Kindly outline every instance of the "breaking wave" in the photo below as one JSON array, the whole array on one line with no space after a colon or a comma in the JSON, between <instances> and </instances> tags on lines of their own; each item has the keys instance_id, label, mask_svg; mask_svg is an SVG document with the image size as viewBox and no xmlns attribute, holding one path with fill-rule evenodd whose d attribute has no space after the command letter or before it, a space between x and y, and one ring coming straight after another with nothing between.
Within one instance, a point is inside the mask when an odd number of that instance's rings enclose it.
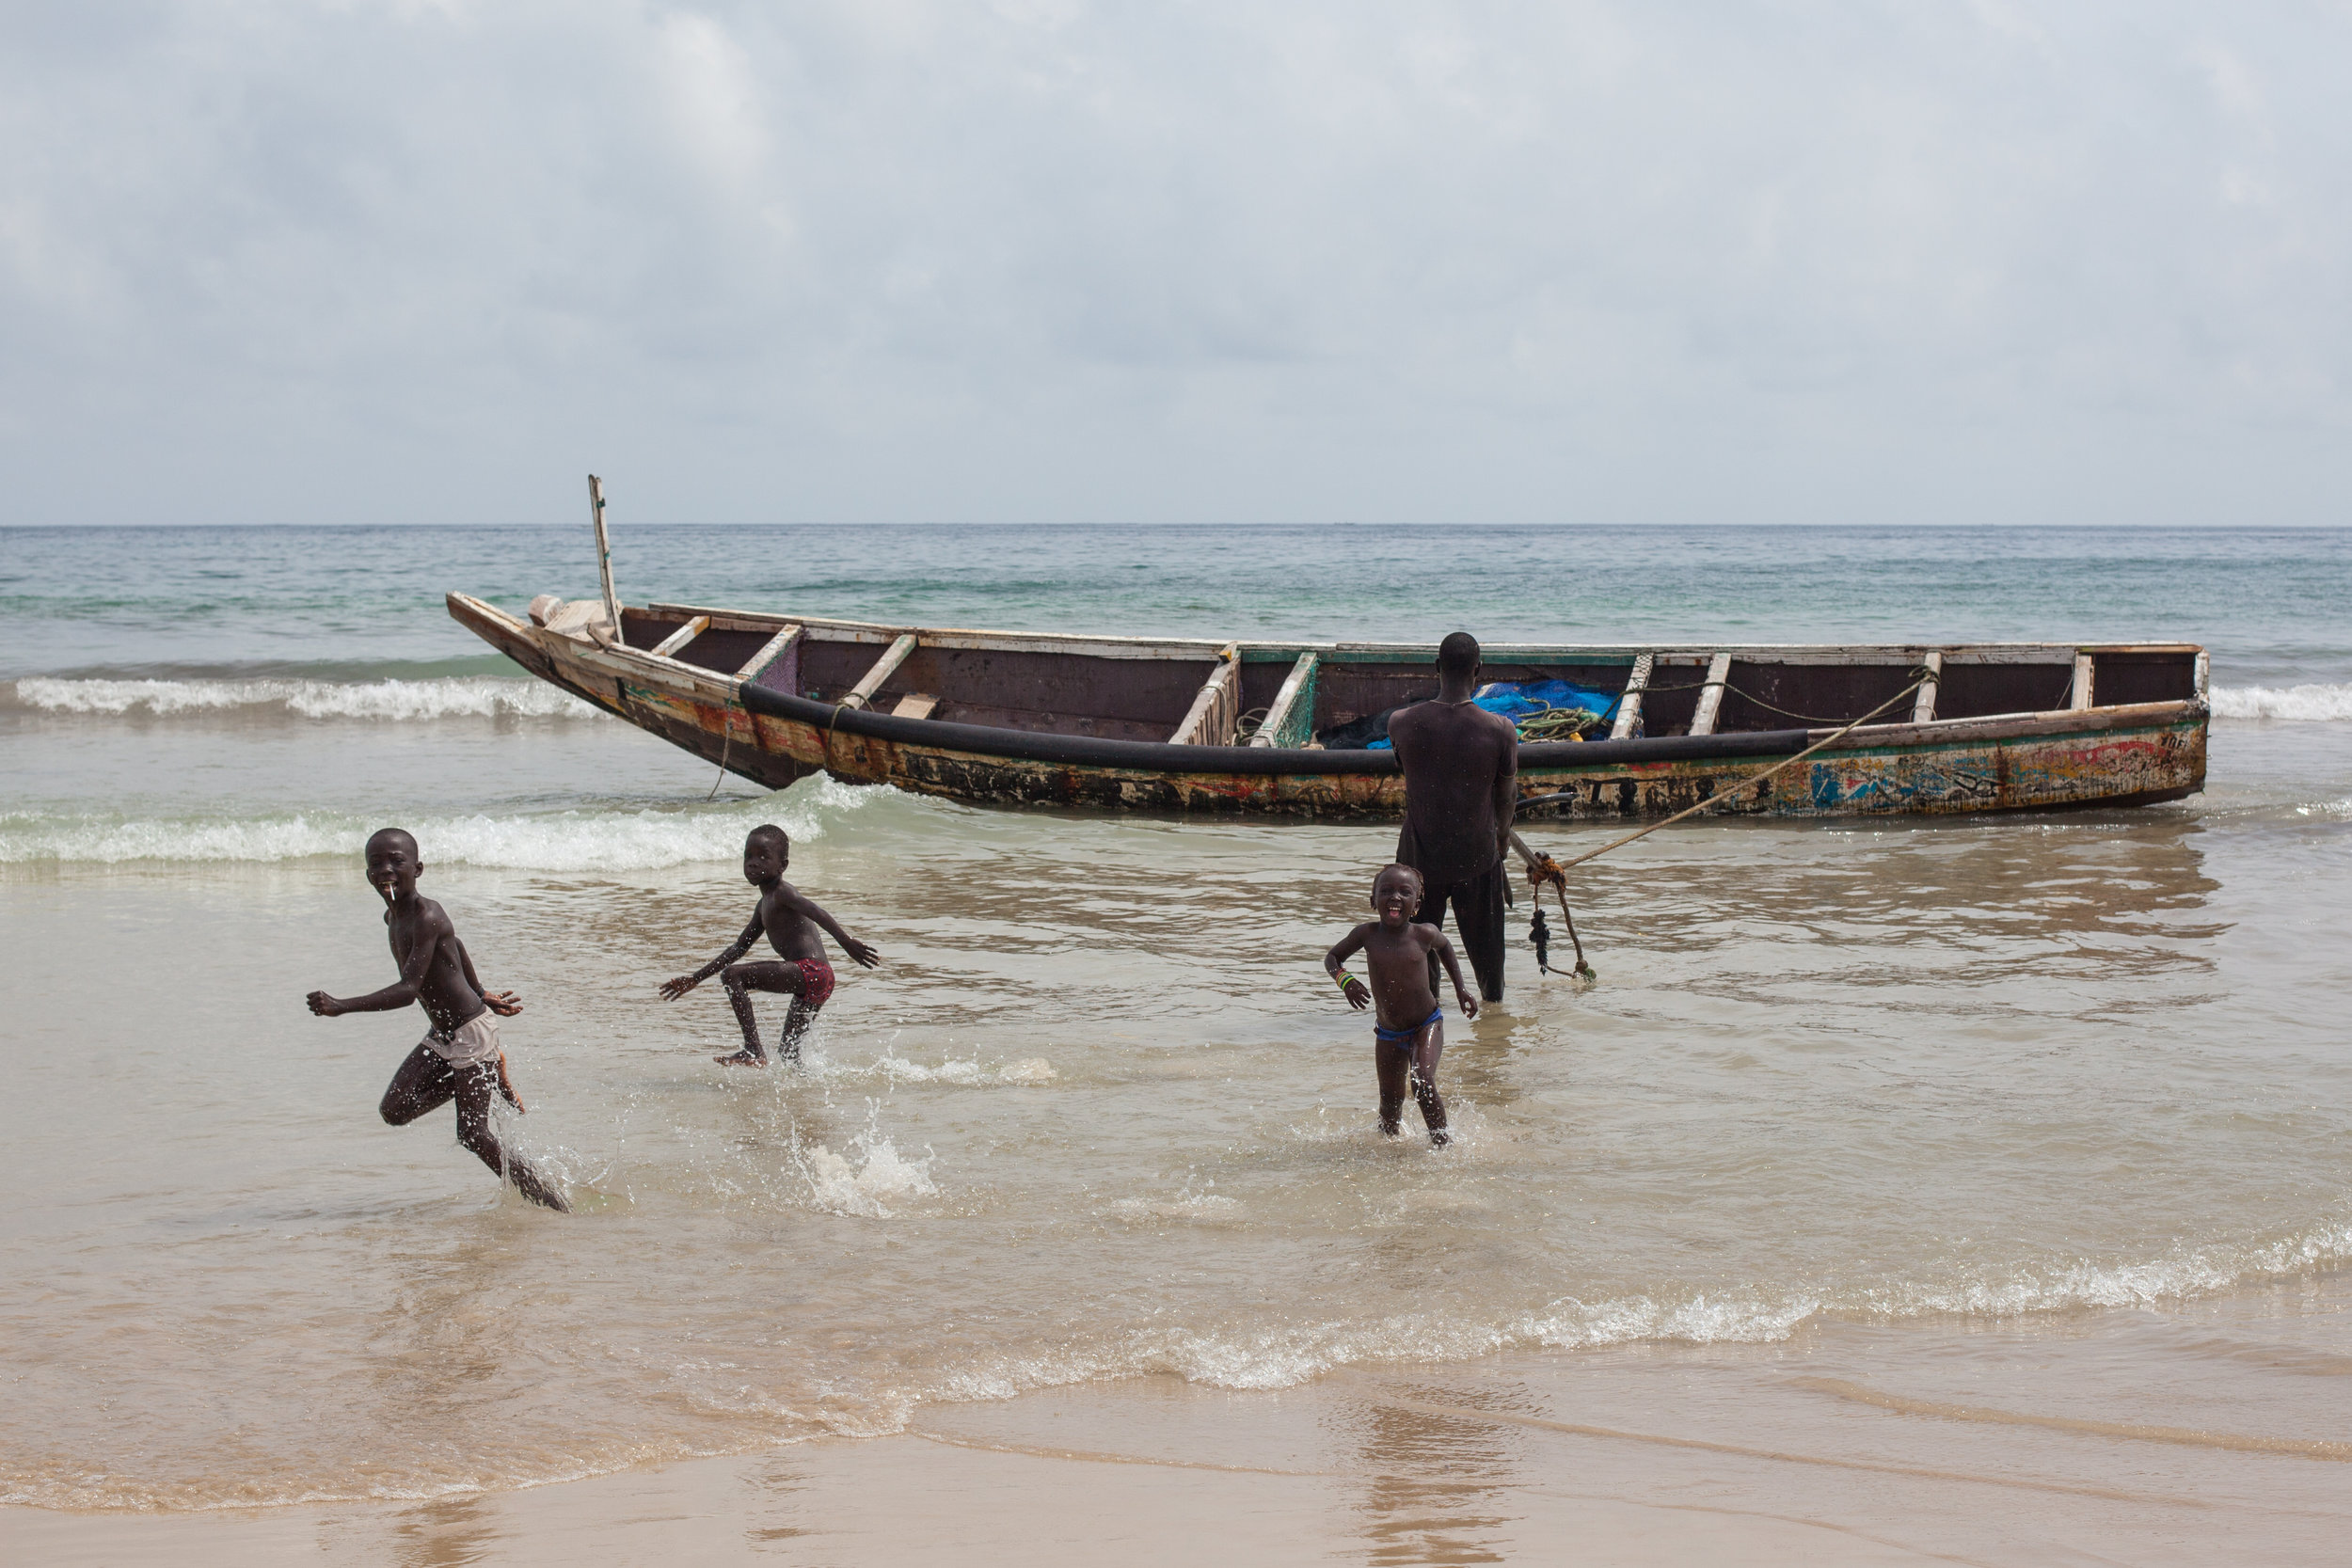
<instances>
[{"instance_id":1,"label":"breaking wave","mask_svg":"<svg viewBox=\"0 0 2352 1568\"><path fill-rule=\"evenodd\" d=\"M14 706L38 712L101 717L136 716L158 719L230 716L405 722L469 719L582 720L609 717L564 689L536 680L492 676L461 676L352 683L302 678L200 679L24 678L14 682Z\"/></svg>"},{"instance_id":2,"label":"breaking wave","mask_svg":"<svg viewBox=\"0 0 2352 1568\"><path fill-rule=\"evenodd\" d=\"M798 840L818 839L843 812L862 805L876 791L823 779L805 783L789 796L681 809L593 810L511 816L401 815L400 822L416 835L428 863L563 872L633 871L736 860L749 828L773 820ZM262 863L359 855L370 833L387 824L384 815L306 812L239 819L0 813L0 864L65 863L114 864L163 859Z\"/></svg>"},{"instance_id":3,"label":"breaking wave","mask_svg":"<svg viewBox=\"0 0 2352 1568\"><path fill-rule=\"evenodd\" d=\"M2212 688L2209 696L2211 710L2216 718L2233 720L2331 722L2352 721L2352 684L2305 683L2287 688Z\"/></svg>"},{"instance_id":4,"label":"breaking wave","mask_svg":"<svg viewBox=\"0 0 2352 1568\"><path fill-rule=\"evenodd\" d=\"M2352 1258L2352 1227L2330 1225L2294 1236L2257 1243L2174 1248L2164 1255L2134 1260L2057 1262L2048 1268L1838 1291L1753 1288L1668 1295L1565 1296L1537 1310L1488 1318L1442 1314L1244 1328L1137 1327L1091 1351L1025 1360L1009 1357L948 1379L934 1399L1004 1398L1032 1389L1097 1379L1167 1371L1201 1385L1242 1390L1290 1387L1344 1366L1472 1358L1508 1350L1595 1348L1637 1343L1778 1343L1818 1315L1883 1322L1953 1316L2004 1319L2088 1308L2137 1307L2208 1296L2252 1282L2339 1267ZM1110 1204L1105 1216L1130 1223L1238 1223L1224 1199L1188 1191L1159 1202L1126 1199Z\"/></svg>"}]
</instances>

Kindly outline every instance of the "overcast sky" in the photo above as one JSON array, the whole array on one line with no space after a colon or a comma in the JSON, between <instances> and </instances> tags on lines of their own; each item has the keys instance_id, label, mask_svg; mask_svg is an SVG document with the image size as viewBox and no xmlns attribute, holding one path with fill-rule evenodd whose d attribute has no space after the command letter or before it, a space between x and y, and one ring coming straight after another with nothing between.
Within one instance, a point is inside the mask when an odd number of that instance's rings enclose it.
<instances>
[{"instance_id":1,"label":"overcast sky","mask_svg":"<svg viewBox=\"0 0 2352 1568\"><path fill-rule=\"evenodd\" d=\"M667 6L607 0L0 0L0 523L575 520L585 471L608 476L616 521L2090 522L2340 524L2352 512L2352 4L1970 3L1393 5L1369 0L1096 5L1080 0Z\"/></svg>"}]
</instances>

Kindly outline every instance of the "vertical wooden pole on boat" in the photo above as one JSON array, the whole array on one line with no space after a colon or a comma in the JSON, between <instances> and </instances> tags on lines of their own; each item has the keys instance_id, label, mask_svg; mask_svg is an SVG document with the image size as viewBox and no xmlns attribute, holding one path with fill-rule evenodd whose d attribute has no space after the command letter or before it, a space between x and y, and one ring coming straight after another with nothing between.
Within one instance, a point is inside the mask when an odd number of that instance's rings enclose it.
<instances>
[{"instance_id":1,"label":"vertical wooden pole on boat","mask_svg":"<svg viewBox=\"0 0 2352 1568\"><path fill-rule=\"evenodd\" d=\"M610 558L610 547L600 478L591 473L588 482L603 601L612 631L616 642L623 638L620 610L615 593Z\"/></svg>"}]
</instances>

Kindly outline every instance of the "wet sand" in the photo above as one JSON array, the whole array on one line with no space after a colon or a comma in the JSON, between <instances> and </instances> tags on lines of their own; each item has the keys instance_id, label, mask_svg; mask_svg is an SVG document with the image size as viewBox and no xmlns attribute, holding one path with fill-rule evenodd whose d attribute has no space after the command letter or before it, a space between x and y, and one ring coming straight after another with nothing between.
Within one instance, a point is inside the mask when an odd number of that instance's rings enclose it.
<instances>
[{"instance_id":1,"label":"wet sand","mask_svg":"<svg viewBox=\"0 0 2352 1568\"><path fill-rule=\"evenodd\" d=\"M1343 1370L1297 1388L1244 1394L1150 1377L922 1411L895 1437L832 1439L518 1490L414 1500L167 1514L0 1510L0 1555L40 1564L279 1561L534 1564L759 1560L809 1564L1016 1560L1034 1564L1353 1561L1438 1564L1560 1559L1599 1563L2333 1563L2352 1520L2352 1448L2336 1418L2352 1335L2352 1290L2334 1279L2246 1292L2166 1313L2104 1311L2025 1324L1819 1325L1778 1346L1630 1346L1593 1352L1514 1354L1466 1366Z\"/></svg>"}]
</instances>

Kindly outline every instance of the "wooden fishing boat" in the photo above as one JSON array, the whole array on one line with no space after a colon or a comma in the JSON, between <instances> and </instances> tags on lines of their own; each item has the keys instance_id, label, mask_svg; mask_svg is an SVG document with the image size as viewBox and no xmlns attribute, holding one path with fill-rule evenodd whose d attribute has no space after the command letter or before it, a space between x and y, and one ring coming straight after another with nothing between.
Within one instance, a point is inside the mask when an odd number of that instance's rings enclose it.
<instances>
[{"instance_id":1,"label":"wooden fishing boat","mask_svg":"<svg viewBox=\"0 0 2352 1568\"><path fill-rule=\"evenodd\" d=\"M816 772L970 801L1195 811L1398 816L1403 790L1393 753L1361 740L1385 710L1435 694L1434 648L1383 643L1230 641L923 628L677 604L538 599L525 617L452 592L451 615L530 672L720 768L773 788ZM1661 816L1729 790L1721 811L1801 816L1946 813L2136 804L2178 799L2201 789L2207 759L2207 655L2195 645L1976 644L1972 645L1684 647L1489 645L1485 678L1498 682L1564 681L1606 697L1573 737L1522 743L1518 784L1532 816ZM1768 781L1755 776L1899 697L1885 712Z\"/></svg>"}]
</instances>

